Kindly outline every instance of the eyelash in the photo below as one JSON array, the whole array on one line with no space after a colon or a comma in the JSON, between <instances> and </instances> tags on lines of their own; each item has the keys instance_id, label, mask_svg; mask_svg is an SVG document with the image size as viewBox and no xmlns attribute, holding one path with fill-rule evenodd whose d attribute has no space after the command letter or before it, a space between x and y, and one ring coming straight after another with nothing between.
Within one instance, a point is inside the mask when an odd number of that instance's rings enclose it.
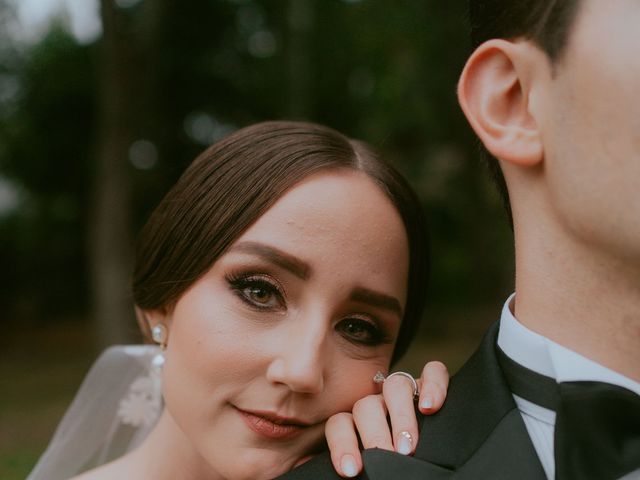
<instances>
[{"instance_id":1,"label":"eyelash","mask_svg":"<svg viewBox=\"0 0 640 480\"><path fill-rule=\"evenodd\" d=\"M342 324L346 328L356 323L359 328L364 330L369 336L369 338L363 339L356 339L355 335L350 338L344 337L350 342L366 346L376 346L382 344L391 343L388 337L378 325L373 321L369 319L364 319L358 316L350 316L339 321L335 328L338 329Z\"/></svg>"},{"instance_id":2,"label":"eyelash","mask_svg":"<svg viewBox=\"0 0 640 480\"><path fill-rule=\"evenodd\" d=\"M286 296L284 291L272 277L264 274L242 273L230 273L225 278L234 294L251 309L262 312L283 311L286 307ZM374 321L354 315L341 319L335 326L336 330L348 341L356 345L369 346L374 346L393 342ZM276 296L279 306L275 307L263 305L251 298L247 290L252 288L262 290ZM364 330L369 338L356 338L356 333L350 335L345 331L352 326Z\"/></svg>"},{"instance_id":3,"label":"eyelash","mask_svg":"<svg viewBox=\"0 0 640 480\"><path fill-rule=\"evenodd\" d=\"M281 307L284 307L286 297L282 288L268 275L260 274L233 273L225 277L232 290L242 301L250 307L259 311L270 311L279 310L271 306L262 305L258 302L254 301L246 291L251 288L256 289L260 289L271 294L275 294Z\"/></svg>"}]
</instances>

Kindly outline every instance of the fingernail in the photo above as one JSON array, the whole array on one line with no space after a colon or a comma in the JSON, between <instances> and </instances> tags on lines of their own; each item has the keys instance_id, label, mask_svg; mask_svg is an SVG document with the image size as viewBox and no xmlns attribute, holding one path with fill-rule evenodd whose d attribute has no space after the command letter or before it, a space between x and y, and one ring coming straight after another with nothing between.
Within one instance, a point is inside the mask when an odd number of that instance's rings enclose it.
<instances>
[{"instance_id":1,"label":"fingernail","mask_svg":"<svg viewBox=\"0 0 640 480\"><path fill-rule=\"evenodd\" d=\"M348 477L355 477L358 473L356 464L355 460L353 456L345 453L341 460L341 465L342 473Z\"/></svg>"},{"instance_id":2,"label":"fingernail","mask_svg":"<svg viewBox=\"0 0 640 480\"><path fill-rule=\"evenodd\" d=\"M423 409L429 409L433 407L433 399L429 396L425 396L420 404L420 407Z\"/></svg>"},{"instance_id":3,"label":"fingernail","mask_svg":"<svg viewBox=\"0 0 640 480\"><path fill-rule=\"evenodd\" d=\"M397 448L397 452L403 455L408 455L412 452L413 442L412 435L406 431L401 431L398 437Z\"/></svg>"}]
</instances>

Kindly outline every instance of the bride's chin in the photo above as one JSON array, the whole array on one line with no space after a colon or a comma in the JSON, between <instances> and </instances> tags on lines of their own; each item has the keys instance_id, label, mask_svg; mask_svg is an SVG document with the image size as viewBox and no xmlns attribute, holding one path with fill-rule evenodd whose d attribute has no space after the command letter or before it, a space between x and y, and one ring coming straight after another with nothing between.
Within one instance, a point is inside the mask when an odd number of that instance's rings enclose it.
<instances>
[{"instance_id":1,"label":"bride's chin","mask_svg":"<svg viewBox=\"0 0 640 480\"><path fill-rule=\"evenodd\" d=\"M295 462L292 468L296 468L301 465L312 459L314 455L306 455L302 457Z\"/></svg>"},{"instance_id":2,"label":"bride's chin","mask_svg":"<svg viewBox=\"0 0 640 480\"><path fill-rule=\"evenodd\" d=\"M273 479L291 470L293 467L288 468L282 465L270 465L263 464L261 465L239 465L231 471L230 470L229 475L224 475L225 478L236 480L268 480Z\"/></svg>"},{"instance_id":3,"label":"bride's chin","mask_svg":"<svg viewBox=\"0 0 640 480\"><path fill-rule=\"evenodd\" d=\"M229 475L223 475L227 478L238 480L267 480L275 478L291 470L301 463L299 456L287 459L280 458L276 455L265 454L265 451L257 452L254 451L237 457L237 463L230 468ZM312 457L305 458L305 461Z\"/></svg>"}]
</instances>

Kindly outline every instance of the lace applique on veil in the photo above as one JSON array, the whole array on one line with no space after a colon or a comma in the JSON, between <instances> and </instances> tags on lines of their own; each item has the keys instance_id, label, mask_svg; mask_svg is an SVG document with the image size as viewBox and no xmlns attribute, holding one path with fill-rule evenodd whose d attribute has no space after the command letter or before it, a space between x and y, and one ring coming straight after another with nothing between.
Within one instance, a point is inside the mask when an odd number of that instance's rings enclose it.
<instances>
[{"instance_id":1,"label":"lace applique on veil","mask_svg":"<svg viewBox=\"0 0 640 480\"><path fill-rule=\"evenodd\" d=\"M161 390L160 377L159 373L151 369L147 375L137 377L130 386L126 396L120 400L117 415L121 423L135 427L148 426L154 424L159 415L161 407Z\"/></svg>"},{"instance_id":2,"label":"lace applique on veil","mask_svg":"<svg viewBox=\"0 0 640 480\"><path fill-rule=\"evenodd\" d=\"M149 433L159 418L162 408L160 372L153 365L153 359L159 352L159 347L149 345L113 346L104 351L89 371L71 405L65 414L46 450L26 480L62 480L115 459L139 445Z\"/></svg>"}]
</instances>

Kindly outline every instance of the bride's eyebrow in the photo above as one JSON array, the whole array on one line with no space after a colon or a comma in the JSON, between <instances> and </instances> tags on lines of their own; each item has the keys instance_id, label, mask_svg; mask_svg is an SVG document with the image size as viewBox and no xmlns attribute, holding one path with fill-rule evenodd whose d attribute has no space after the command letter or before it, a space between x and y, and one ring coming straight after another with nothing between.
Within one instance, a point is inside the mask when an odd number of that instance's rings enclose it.
<instances>
[{"instance_id":1,"label":"bride's eyebrow","mask_svg":"<svg viewBox=\"0 0 640 480\"><path fill-rule=\"evenodd\" d=\"M229 251L252 254L260 257L292 273L296 276L303 280L307 280L311 276L312 270L308 264L301 260L272 246L257 242L249 241L244 241L233 246Z\"/></svg>"},{"instance_id":2,"label":"bride's eyebrow","mask_svg":"<svg viewBox=\"0 0 640 480\"><path fill-rule=\"evenodd\" d=\"M388 310L402 318L403 316L402 308L397 298L367 288L357 287L351 293L349 298L354 301L371 305L372 306Z\"/></svg>"}]
</instances>

